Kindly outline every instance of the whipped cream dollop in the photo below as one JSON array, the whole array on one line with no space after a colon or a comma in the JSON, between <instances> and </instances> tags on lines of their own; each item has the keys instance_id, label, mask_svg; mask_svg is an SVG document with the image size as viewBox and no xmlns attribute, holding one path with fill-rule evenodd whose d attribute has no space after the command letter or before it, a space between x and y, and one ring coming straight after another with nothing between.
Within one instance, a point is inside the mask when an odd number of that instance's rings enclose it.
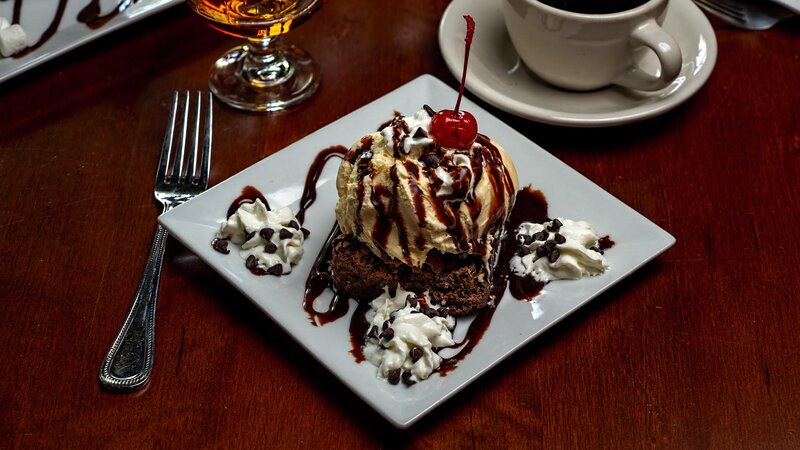
<instances>
[{"instance_id":1,"label":"whipped cream dollop","mask_svg":"<svg viewBox=\"0 0 800 450\"><path fill-rule=\"evenodd\" d=\"M432 305L427 292L420 295L405 290L398 286L393 296L387 286L382 294L370 302L370 308L366 313L366 320L369 325L363 352L366 359L378 368L377 377L396 385L401 379L404 384L411 385L418 381L426 379L441 365L443 358L436 353L436 349L454 345L451 331L455 326L455 320L446 308Z\"/></svg>"},{"instance_id":2,"label":"whipped cream dollop","mask_svg":"<svg viewBox=\"0 0 800 450\"><path fill-rule=\"evenodd\" d=\"M398 116L387 126L383 128L380 132L385 142L394 144L394 146L404 154L408 155L414 150L419 150L434 143L433 139L428 135L432 118L429 113L424 110L419 110L411 116Z\"/></svg>"},{"instance_id":3,"label":"whipped cream dollop","mask_svg":"<svg viewBox=\"0 0 800 450\"><path fill-rule=\"evenodd\" d=\"M8 57L25 49L28 45L28 39L25 30L18 24L12 24L4 17L0 17L0 54L4 57Z\"/></svg>"},{"instance_id":4,"label":"whipped cream dollop","mask_svg":"<svg viewBox=\"0 0 800 450\"><path fill-rule=\"evenodd\" d=\"M605 272L609 266L599 247L600 238L588 222L559 218L541 224L524 222L516 229L516 238L519 249L518 253L512 257L510 263L512 272L519 276L533 276L536 280L544 283L558 279L578 279L582 277L598 275Z\"/></svg>"},{"instance_id":5,"label":"whipped cream dollop","mask_svg":"<svg viewBox=\"0 0 800 450\"><path fill-rule=\"evenodd\" d=\"M240 256L246 260L246 266L251 270L256 269L275 275L289 274L292 270L292 266L299 262L303 254L303 246L306 232L300 227L299 223L289 207L270 211L261 200L256 198L255 202L242 204L235 213L228 218L220 227L219 238L228 240L240 246Z\"/></svg>"}]
</instances>

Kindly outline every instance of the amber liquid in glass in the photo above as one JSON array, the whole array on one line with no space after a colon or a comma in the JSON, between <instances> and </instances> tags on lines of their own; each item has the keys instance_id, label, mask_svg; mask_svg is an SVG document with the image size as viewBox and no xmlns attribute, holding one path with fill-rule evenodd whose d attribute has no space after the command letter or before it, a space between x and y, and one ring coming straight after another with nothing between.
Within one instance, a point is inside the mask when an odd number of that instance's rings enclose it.
<instances>
[{"instance_id":1,"label":"amber liquid in glass","mask_svg":"<svg viewBox=\"0 0 800 450\"><path fill-rule=\"evenodd\" d=\"M298 0L187 0L186 4L199 15L208 21L211 26L220 31L230 35L245 38L257 38L276 37L286 33L299 24L293 21ZM306 14L302 20L306 21L310 14Z\"/></svg>"}]
</instances>

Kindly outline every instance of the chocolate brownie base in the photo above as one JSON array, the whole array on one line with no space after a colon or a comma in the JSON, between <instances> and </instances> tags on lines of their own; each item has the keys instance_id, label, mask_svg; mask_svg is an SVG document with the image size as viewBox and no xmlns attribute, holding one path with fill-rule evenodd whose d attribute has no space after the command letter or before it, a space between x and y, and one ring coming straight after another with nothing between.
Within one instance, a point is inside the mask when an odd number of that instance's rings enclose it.
<instances>
[{"instance_id":1,"label":"chocolate brownie base","mask_svg":"<svg viewBox=\"0 0 800 450\"><path fill-rule=\"evenodd\" d=\"M490 282L482 261L459 260L455 258L444 258L437 254L429 255L428 262L420 268L413 268L398 261L385 262L372 253L365 245L354 239L337 239L334 245L331 265L333 281L337 288L359 299L373 299L382 293L385 286L399 285L408 290L420 293L427 290L435 303L448 307L452 315L462 315L484 307L488 304L489 298Z\"/></svg>"}]
</instances>

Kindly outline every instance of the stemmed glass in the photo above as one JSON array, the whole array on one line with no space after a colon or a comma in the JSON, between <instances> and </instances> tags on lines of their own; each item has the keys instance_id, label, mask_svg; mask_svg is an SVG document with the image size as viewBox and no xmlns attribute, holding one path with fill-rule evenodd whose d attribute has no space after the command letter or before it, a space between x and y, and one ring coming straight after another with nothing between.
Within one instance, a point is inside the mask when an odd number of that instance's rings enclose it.
<instances>
[{"instance_id":1,"label":"stemmed glass","mask_svg":"<svg viewBox=\"0 0 800 450\"><path fill-rule=\"evenodd\" d=\"M195 12L208 21L212 27L224 33L246 39L246 43L230 50L217 60L212 67L209 82L210 90L224 103L237 108L253 111L279 111L292 106L306 99L314 93L319 84L319 69L307 53L293 45L282 42L279 37L305 22L322 4L324 0L187 0L187 5Z\"/></svg>"}]
</instances>

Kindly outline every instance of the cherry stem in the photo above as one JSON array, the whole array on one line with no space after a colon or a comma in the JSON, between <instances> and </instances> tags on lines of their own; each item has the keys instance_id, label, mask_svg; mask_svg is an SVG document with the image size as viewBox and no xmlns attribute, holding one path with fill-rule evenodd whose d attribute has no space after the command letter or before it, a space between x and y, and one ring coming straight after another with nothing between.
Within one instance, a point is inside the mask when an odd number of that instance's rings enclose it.
<instances>
[{"instance_id":1,"label":"cherry stem","mask_svg":"<svg viewBox=\"0 0 800 450\"><path fill-rule=\"evenodd\" d=\"M475 27L474 19L468 15L463 16L467 23L467 28L465 40L465 57L462 72L462 77L457 100L454 111L454 116L458 116L459 109L464 90L467 71L469 54Z\"/></svg>"}]
</instances>

